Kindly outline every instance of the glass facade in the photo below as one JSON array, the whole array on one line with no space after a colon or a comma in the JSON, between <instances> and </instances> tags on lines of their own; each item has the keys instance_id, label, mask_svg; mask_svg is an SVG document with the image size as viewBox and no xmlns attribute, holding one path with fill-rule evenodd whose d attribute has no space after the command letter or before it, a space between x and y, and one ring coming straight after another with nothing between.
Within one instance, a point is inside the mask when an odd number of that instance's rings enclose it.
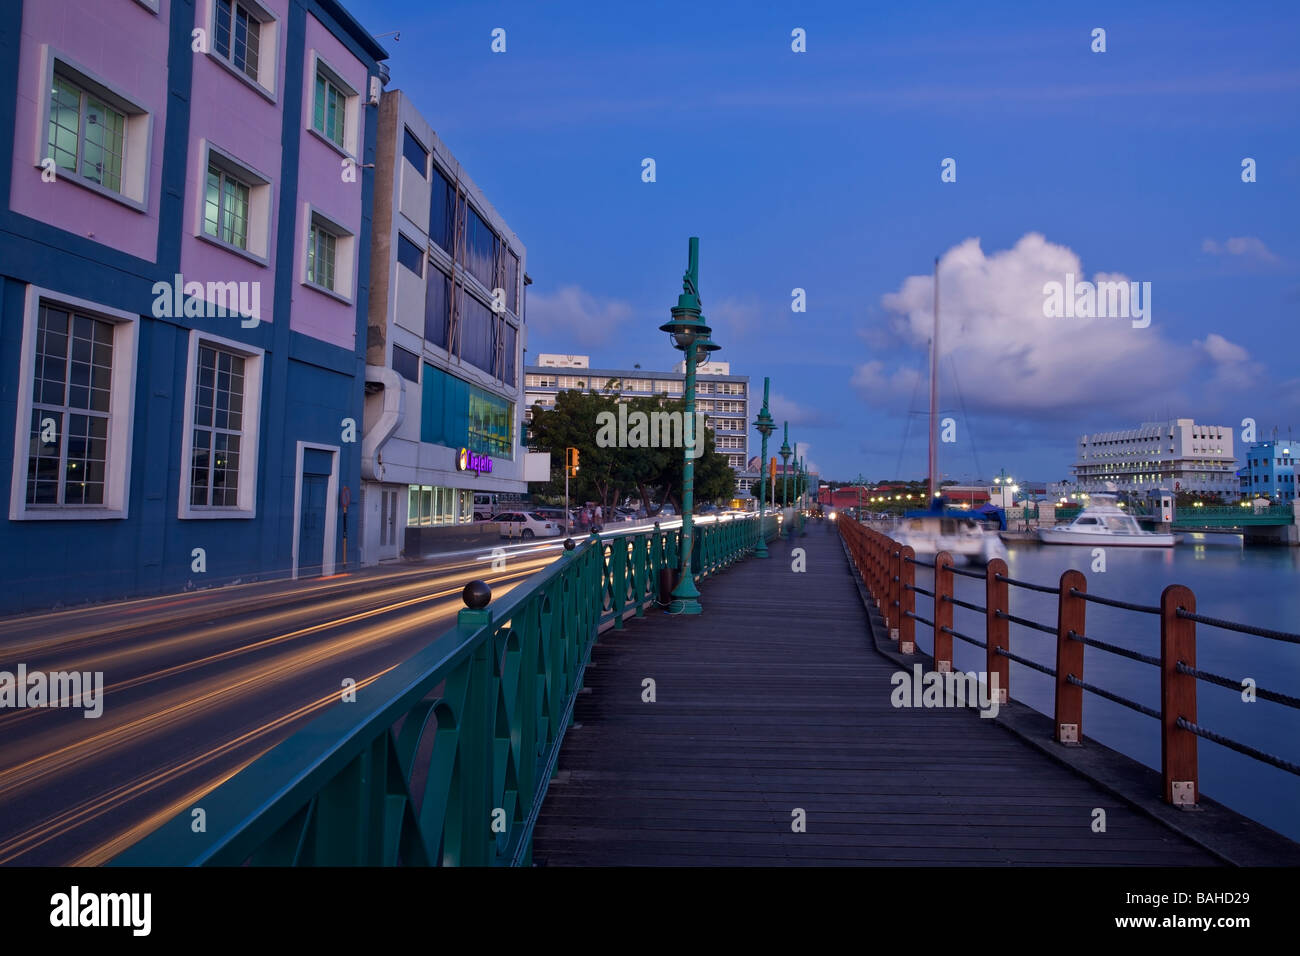
<instances>
[{"instance_id":1,"label":"glass facade","mask_svg":"<svg viewBox=\"0 0 1300 956\"><path fill-rule=\"evenodd\" d=\"M451 448L465 447L472 451L503 459L513 459L513 437L514 403L485 391L426 363L422 388L421 441Z\"/></svg>"},{"instance_id":2,"label":"glass facade","mask_svg":"<svg viewBox=\"0 0 1300 956\"><path fill-rule=\"evenodd\" d=\"M408 489L408 527L452 525L473 522L473 491L466 489L456 489L442 486L410 485Z\"/></svg>"}]
</instances>

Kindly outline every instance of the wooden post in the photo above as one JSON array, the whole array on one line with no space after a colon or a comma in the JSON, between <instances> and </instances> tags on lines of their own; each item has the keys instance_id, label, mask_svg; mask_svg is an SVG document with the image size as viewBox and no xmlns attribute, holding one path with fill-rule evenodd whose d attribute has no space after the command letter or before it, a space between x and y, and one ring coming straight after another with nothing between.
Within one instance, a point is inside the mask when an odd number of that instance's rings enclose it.
<instances>
[{"instance_id":1,"label":"wooden post","mask_svg":"<svg viewBox=\"0 0 1300 956\"><path fill-rule=\"evenodd\" d=\"M997 703L1006 704L1009 699L1009 659L997 652L998 648L1009 652L1009 622L998 616L997 612L1009 613L1009 588L1007 582L998 580L998 576L1007 576L1007 563L998 557L988 563L986 570L986 680L997 682ZM990 695L993 686L990 682Z\"/></svg>"},{"instance_id":2,"label":"wooden post","mask_svg":"<svg viewBox=\"0 0 1300 956\"><path fill-rule=\"evenodd\" d=\"M943 673L951 672L953 668L952 651L952 635L944 631L943 627L952 628L954 617L954 606L950 600L953 595L954 577L951 569L953 562L951 554L945 551L941 551L936 554L934 565L933 646L933 654L936 671Z\"/></svg>"},{"instance_id":3,"label":"wooden post","mask_svg":"<svg viewBox=\"0 0 1300 956\"><path fill-rule=\"evenodd\" d=\"M886 619L890 640L898 640L899 608L899 545L890 538L888 544L889 549L888 572L889 576L888 603Z\"/></svg>"},{"instance_id":4,"label":"wooden post","mask_svg":"<svg viewBox=\"0 0 1300 956\"><path fill-rule=\"evenodd\" d=\"M915 577L915 566L911 561L915 556L914 550L909 546L904 546L901 550L900 560L901 564L900 586L899 649L902 654L913 654L915 649L915 620L911 615L915 608L915 592L911 590Z\"/></svg>"},{"instance_id":5,"label":"wooden post","mask_svg":"<svg viewBox=\"0 0 1300 956\"><path fill-rule=\"evenodd\" d=\"M1167 803L1181 807L1195 807L1199 800L1198 765L1198 738L1193 732L1177 727L1177 720L1180 716L1192 724L1197 721L1197 678L1176 672L1176 664L1180 661L1193 669L1196 665L1195 621L1177 617L1178 608L1195 613L1196 601L1193 591L1181 585L1170 585L1163 590L1161 598L1161 697L1163 798Z\"/></svg>"},{"instance_id":6,"label":"wooden post","mask_svg":"<svg viewBox=\"0 0 1300 956\"><path fill-rule=\"evenodd\" d=\"M1082 711L1083 689L1066 681L1067 676L1072 674L1078 680L1084 680L1084 644L1068 637L1070 631L1080 635L1085 634L1086 601L1080 596L1072 595L1071 589L1086 593L1087 579L1079 570L1068 570L1061 575L1059 590L1055 698L1055 740L1062 744L1076 746L1082 741Z\"/></svg>"}]
</instances>

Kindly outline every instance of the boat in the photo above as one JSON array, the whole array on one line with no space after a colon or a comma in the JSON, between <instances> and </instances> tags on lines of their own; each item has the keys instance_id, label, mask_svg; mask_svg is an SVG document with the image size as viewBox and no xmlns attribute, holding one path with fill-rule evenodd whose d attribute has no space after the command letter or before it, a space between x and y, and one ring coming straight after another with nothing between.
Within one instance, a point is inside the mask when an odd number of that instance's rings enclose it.
<instances>
[{"instance_id":1,"label":"boat","mask_svg":"<svg viewBox=\"0 0 1300 956\"><path fill-rule=\"evenodd\" d=\"M938 493L937 444L939 325L939 285L938 262L936 257L934 276L934 329L931 344L929 445L928 450L928 483L930 508L906 512L891 534L902 545L911 547L918 557L932 557L941 552L948 552L956 560L963 560L969 563L987 563L996 558L1006 559L1007 552L997 530L991 528L969 511L947 507ZM1005 528L1005 520L999 516L999 523Z\"/></svg>"},{"instance_id":2,"label":"boat","mask_svg":"<svg viewBox=\"0 0 1300 956\"><path fill-rule=\"evenodd\" d=\"M1145 547L1174 547L1177 537L1171 533L1152 532L1142 529L1135 518L1120 508L1115 495L1092 495L1087 506L1071 523L1037 531L1041 543L1067 545Z\"/></svg>"}]
</instances>

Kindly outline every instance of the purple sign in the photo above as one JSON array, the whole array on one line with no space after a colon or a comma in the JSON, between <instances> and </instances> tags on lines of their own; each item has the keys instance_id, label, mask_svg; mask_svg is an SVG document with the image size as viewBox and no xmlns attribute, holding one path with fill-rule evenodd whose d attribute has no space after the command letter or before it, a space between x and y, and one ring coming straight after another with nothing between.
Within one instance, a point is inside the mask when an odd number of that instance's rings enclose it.
<instances>
[{"instance_id":1,"label":"purple sign","mask_svg":"<svg viewBox=\"0 0 1300 956\"><path fill-rule=\"evenodd\" d=\"M490 474L492 470L492 460L488 455L471 452L467 448L462 448L459 453L457 465L460 471L473 471L477 475L485 473Z\"/></svg>"}]
</instances>

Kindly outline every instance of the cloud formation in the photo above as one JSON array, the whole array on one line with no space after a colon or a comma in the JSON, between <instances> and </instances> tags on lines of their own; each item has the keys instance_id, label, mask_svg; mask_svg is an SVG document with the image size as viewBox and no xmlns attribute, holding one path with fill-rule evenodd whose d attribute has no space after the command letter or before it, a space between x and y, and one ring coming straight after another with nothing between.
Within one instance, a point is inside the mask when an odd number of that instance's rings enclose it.
<instances>
[{"instance_id":1,"label":"cloud formation","mask_svg":"<svg viewBox=\"0 0 1300 956\"><path fill-rule=\"evenodd\" d=\"M1254 366L1244 349L1215 333L1198 343L1179 343L1170 339L1171 316L1161 313L1160 283L1154 283L1151 327L1135 328L1127 318L1050 318L1044 315L1044 286L1072 274L1076 282L1129 281L1130 277L1115 272L1087 275L1076 252L1029 232L1011 248L985 255L977 238L970 238L949 250L940 261L940 336L941 375L946 375L950 360L959 370L961 392L971 411L1013 414L1018 418L1061 418L1074 409L1122 411L1124 419L1140 417L1144 408L1185 403L1184 384L1212 375L1223 385L1238 384ZM923 275L907 277L897 291L884 295L881 305L895 316L891 331L910 347L927 350L933 327L933 277ZM850 381L864 400L897 405L925 383L926 372L876 360L859 365Z\"/></svg>"},{"instance_id":2,"label":"cloud formation","mask_svg":"<svg viewBox=\"0 0 1300 956\"><path fill-rule=\"evenodd\" d=\"M573 346L588 348L605 344L613 340L634 314L633 306L620 300L597 298L576 285L565 285L551 292L530 292L527 301L527 321L538 344L544 344L549 341L562 342L566 348Z\"/></svg>"},{"instance_id":3,"label":"cloud formation","mask_svg":"<svg viewBox=\"0 0 1300 956\"><path fill-rule=\"evenodd\" d=\"M1202 251L1214 255L1234 256L1269 264L1279 263L1280 258L1268 248L1262 240L1256 237L1232 237L1221 243L1207 237L1202 244Z\"/></svg>"}]
</instances>

